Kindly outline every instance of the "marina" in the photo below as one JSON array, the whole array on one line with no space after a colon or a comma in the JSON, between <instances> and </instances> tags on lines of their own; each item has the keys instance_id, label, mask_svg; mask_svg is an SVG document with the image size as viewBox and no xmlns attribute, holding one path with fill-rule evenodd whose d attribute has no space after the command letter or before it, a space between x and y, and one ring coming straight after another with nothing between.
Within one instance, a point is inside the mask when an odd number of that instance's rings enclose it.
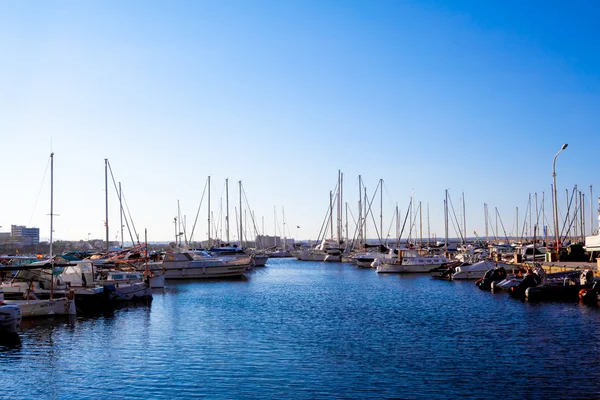
<instances>
[{"instance_id":1,"label":"marina","mask_svg":"<svg viewBox=\"0 0 600 400\"><path fill-rule=\"evenodd\" d=\"M1 348L0 369L5 379L5 390L14 397L27 398L117 397L142 398L202 397L219 398L436 398L463 397L496 398L498 386L481 383L496 381L498 376L520 377L504 398L547 398L563 392L574 398L597 397L600 387L594 377L600 332L600 308L576 302L529 303L511 298L504 293L491 293L478 290L473 281L439 281L426 274L381 274L346 263L302 262L290 258L269 260L266 267L240 279L169 281L163 290L154 290L152 302L119 309L102 316L30 320L23 324L20 345Z\"/></svg>"},{"instance_id":2,"label":"marina","mask_svg":"<svg viewBox=\"0 0 600 400\"><path fill-rule=\"evenodd\" d=\"M0 398L21 399L498 399L600 399L598 351L600 347L600 185L597 172L600 90L599 28L600 2L443 1L188 1L48 1L0 2L0 42L3 50L0 130L3 144L0 173L0 365L4 386Z\"/></svg>"}]
</instances>

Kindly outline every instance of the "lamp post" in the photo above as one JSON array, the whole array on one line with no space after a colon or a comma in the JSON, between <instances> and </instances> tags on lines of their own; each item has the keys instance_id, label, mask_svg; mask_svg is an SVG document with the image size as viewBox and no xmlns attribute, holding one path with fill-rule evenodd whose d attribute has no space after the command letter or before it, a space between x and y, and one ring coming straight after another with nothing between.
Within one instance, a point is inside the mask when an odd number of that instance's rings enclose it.
<instances>
[{"instance_id":1,"label":"lamp post","mask_svg":"<svg viewBox=\"0 0 600 400\"><path fill-rule=\"evenodd\" d=\"M556 258L558 262L559 249L558 248L559 237L558 224L559 226L558 219L557 193L556 182L556 177L555 168L556 160L558 156L561 152L567 148L568 144L565 143L554 157L553 164L553 170L552 174L553 180L553 199L554 213L555 235L555 248Z\"/></svg>"}]
</instances>

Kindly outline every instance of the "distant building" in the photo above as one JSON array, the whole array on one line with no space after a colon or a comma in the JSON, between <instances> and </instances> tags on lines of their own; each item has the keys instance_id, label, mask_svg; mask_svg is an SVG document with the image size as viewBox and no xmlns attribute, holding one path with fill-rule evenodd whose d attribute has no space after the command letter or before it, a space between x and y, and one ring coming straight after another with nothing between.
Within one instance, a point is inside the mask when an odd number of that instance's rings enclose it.
<instances>
[{"instance_id":1,"label":"distant building","mask_svg":"<svg viewBox=\"0 0 600 400\"><path fill-rule=\"evenodd\" d=\"M11 225L11 241L17 241L16 237L17 238L21 238L19 241L23 244L28 245L32 245L39 244L39 228L28 228L24 226Z\"/></svg>"},{"instance_id":2,"label":"distant building","mask_svg":"<svg viewBox=\"0 0 600 400\"><path fill-rule=\"evenodd\" d=\"M258 235L257 234L255 243L256 247L261 248L270 248L274 247L283 248L285 241L285 245L288 249L294 247L294 239L290 238L282 238L278 236Z\"/></svg>"}]
</instances>

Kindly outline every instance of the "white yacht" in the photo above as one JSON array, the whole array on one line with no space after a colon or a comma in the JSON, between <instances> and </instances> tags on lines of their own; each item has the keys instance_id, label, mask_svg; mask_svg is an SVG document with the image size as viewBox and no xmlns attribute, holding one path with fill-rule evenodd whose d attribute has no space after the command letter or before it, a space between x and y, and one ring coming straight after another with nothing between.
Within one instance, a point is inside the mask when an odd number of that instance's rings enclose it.
<instances>
[{"instance_id":1,"label":"white yacht","mask_svg":"<svg viewBox=\"0 0 600 400\"><path fill-rule=\"evenodd\" d=\"M517 268L517 266L489 260L485 260L469 265L462 265L457 267L453 275L452 273L452 280L458 280L479 279L483 278L487 271L494 268L499 267L504 267L507 273L512 272L514 268Z\"/></svg>"},{"instance_id":2,"label":"white yacht","mask_svg":"<svg viewBox=\"0 0 600 400\"><path fill-rule=\"evenodd\" d=\"M411 249L405 248L403 249L390 249L388 255L382 259L376 259L371 266L375 267L378 273L427 273L451 261L447 258L440 255L431 256L427 255L422 255L417 249Z\"/></svg>"},{"instance_id":3,"label":"white yacht","mask_svg":"<svg viewBox=\"0 0 600 400\"><path fill-rule=\"evenodd\" d=\"M164 271L166 279L183 279L206 278L238 277L244 275L247 270L250 266L252 261L250 256L221 257L217 257L209 252L200 250L177 253L165 253L160 261L149 262L147 266L150 271Z\"/></svg>"}]
</instances>

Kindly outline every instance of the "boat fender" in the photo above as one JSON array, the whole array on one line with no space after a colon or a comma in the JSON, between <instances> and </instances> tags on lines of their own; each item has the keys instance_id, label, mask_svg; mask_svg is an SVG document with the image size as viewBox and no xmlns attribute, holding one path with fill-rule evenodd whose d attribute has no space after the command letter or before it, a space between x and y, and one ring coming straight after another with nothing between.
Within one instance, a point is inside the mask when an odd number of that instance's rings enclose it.
<instances>
[{"instance_id":1,"label":"boat fender","mask_svg":"<svg viewBox=\"0 0 600 400\"><path fill-rule=\"evenodd\" d=\"M585 289L581 289L579 292L579 299L584 303L589 304L593 304L596 300L597 302L597 293L593 290Z\"/></svg>"}]
</instances>

